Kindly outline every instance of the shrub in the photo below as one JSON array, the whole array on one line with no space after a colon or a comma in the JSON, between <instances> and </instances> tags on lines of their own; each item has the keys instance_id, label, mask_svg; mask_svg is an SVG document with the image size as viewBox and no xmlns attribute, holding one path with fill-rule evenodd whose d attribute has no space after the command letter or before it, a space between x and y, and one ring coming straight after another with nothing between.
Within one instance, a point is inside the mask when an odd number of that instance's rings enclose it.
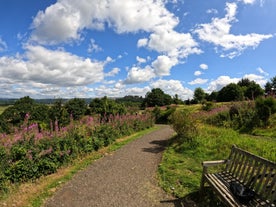
<instances>
[{"instance_id":1,"label":"shrub","mask_svg":"<svg viewBox=\"0 0 276 207\"><path fill-rule=\"evenodd\" d=\"M187 110L181 110L183 111L177 110L171 115L169 119L171 124L173 128L176 132L178 136L178 137L183 138L184 141L190 141L194 139L194 138L197 134L197 128L195 120L192 118L191 113Z\"/></svg>"}]
</instances>

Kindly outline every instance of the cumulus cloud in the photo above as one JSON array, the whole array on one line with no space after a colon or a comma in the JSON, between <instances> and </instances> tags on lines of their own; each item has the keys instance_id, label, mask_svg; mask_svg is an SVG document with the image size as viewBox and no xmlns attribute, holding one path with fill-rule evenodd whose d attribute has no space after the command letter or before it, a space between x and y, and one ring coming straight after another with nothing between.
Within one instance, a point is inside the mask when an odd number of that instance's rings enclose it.
<instances>
[{"instance_id":1,"label":"cumulus cloud","mask_svg":"<svg viewBox=\"0 0 276 207\"><path fill-rule=\"evenodd\" d=\"M195 78L197 79L194 80L187 83L191 85L204 84L208 82L208 79Z\"/></svg>"},{"instance_id":2,"label":"cumulus cloud","mask_svg":"<svg viewBox=\"0 0 276 207\"><path fill-rule=\"evenodd\" d=\"M210 93L214 91L218 91L224 87L225 86L231 83L236 83L241 79L237 78L232 78L228 76L221 76L217 78L217 79L210 82L208 88L207 87L207 92Z\"/></svg>"},{"instance_id":3,"label":"cumulus cloud","mask_svg":"<svg viewBox=\"0 0 276 207\"><path fill-rule=\"evenodd\" d=\"M186 100L193 97L193 91L187 88L185 88L179 80L164 80L160 79L160 80L154 82L149 85L153 88L160 88L166 93L172 96L176 95L177 94L182 100Z\"/></svg>"},{"instance_id":4,"label":"cumulus cloud","mask_svg":"<svg viewBox=\"0 0 276 207\"><path fill-rule=\"evenodd\" d=\"M107 25L118 33L131 32L137 32L141 30L149 32L158 29L166 30L175 27L178 23L178 19L166 9L163 1L146 0L136 1L138 0L120 1L98 0L81 0L77 1L73 0L60 0L49 7L44 11L40 11L34 18L32 26L33 30L32 39L39 43L48 44L56 44L62 42L67 42L71 40L77 40L81 38L81 33L83 29L94 29L103 30L106 24Z\"/></svg>"},{"instance_id":5,"label":"cumulus cloud","mask_svg":"<svg viewBox=\"0 0 276 207\"><path fill-rule=\"evenodd\" d=\"M159 55L155 61L153 61L152 66L154 70L155 75L158 76L166 76L170 75L170 69L177 64L178 64L178 60L175 58L171 58L167 56L163 55L160 56Z\"/></svg>"},{"instance_id":6,"label":"cumulus cloud","mask_svg":"<svg viewBox=\"0 0 276 207\"><path fill-rule=\"evenodd\" d=\"M195 71L194 74L195 76L199 76L203 73L200 71Z\"/></svg>"},{"instance_id":7,"label":"cumulus cloud","mask_svg":"<svg viewBox=\"0 0 276 207\"><path fill-rule=\"evenodd\" d=\"M200 64L200 66L199 67L203 70L207 70L208 69L208 65L206 64Z\"/></svg>"},{"instance_id":8,"label":"cumulus cloud","mask_svg":"<svg viewBox=\"0 0 276 207\"><path fill-rule=\"evenodd\" d=\"M43 94L46 88L57 87L64 87L83 86L101 81L104 77L103 67L105 63L92 61L88 58L83 58L64 51L47 49L41 46L36 46L28 45L26 48L26 52L23 57L10 57L4 56L0 58L0 69L1 83L7 84L11 88L15 90L20 88L29 86L32 91L29 91L30 94L34 94L34 89ZM28 92L27 88L24 88L25 93Z\"/></svg>"},{"instance_id":9,"label":"cumulus cloud","mask_svg":"<svg viewBox=\"0 0 276 207\"><path fill-rule=\"evenodd\" d=\"M250 47L256 48L263 40L268 39L274 36L271 34L259 34L253 33L242 35L236 35L229 33L232 26L231 24L237 21L236 17L237 9L237 3L226 3L226 14L224 18L213 18L211 23L207 23L198 25L194 31L198 36L201 40L206 41L212 43L217 47L217 51L221 53L221 57L226 57L233 58L239 55L246 49Z\"/></svg>"},{"instance_id":10,"label":"cumulus cloud","mask_svg":"<svg viewBox=\"0 0 276 207\"><path fill-rule=\"evenodd\" d=\"M252 81L254 81L261 86L264 87L264 86L267 82L266 78L265 77L261 75L251 74L247 74L242 78L246 78Z\"/></svg>"},{"instance_id":11,"label":"cumulus cloud","mask_svg":"<svg viewBox=\"0 0 276 207\"><path fill-rule=\"evenodd\" d=\"M128 74L126 80L123 82L126 84L130 84L146 82L150 80L155 77L155 75L153 69L149 66L144 67L146 68L142 68L134 66L128 72Z\"/></svg>"}]
</instances>

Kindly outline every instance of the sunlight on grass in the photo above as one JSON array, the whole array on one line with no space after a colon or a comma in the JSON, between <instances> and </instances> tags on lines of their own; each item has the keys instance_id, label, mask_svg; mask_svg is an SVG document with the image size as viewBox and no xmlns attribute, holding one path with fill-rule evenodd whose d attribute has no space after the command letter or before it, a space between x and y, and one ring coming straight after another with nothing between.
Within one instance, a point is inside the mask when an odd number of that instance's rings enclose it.
<instances>
[{"instance_id":1,"label":"sunlight on grass","mask_svg":"<svg viewBox=\"0 0 276 207\"><path fill-rule=\"evenodd\" d=\"M257 137L246 135L242 135L231 129L220 128L204 125L200 126L199 134L194 143L182 142L176 138L173 138L169 147L163 155L163 159L158 171L159 172L160 184L166 191L180 198L187 196L189 194L199 190L202 171L201 162L207 160L213 160L226 159L229 155L232 145L234 144L241 148L273 161L276 162L276 157L275 153L276 149L276 140L272 138L262 137Z\"/></svg>"}]
</instances>

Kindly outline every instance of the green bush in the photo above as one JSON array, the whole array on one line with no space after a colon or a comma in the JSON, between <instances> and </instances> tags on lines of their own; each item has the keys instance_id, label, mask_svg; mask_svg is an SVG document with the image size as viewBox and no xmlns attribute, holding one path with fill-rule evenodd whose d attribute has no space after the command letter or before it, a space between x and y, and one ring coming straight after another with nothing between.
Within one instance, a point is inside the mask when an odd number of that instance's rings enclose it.
<instances>
[{"instance_id":1,"label":"green bush","mask_svg":"<svg viewBox=\"0 0 276 207\"><path fill-rule=\"evenodd\" d=\"M195 120L192 118L191 113L187 110L177 110L171 115L169 119L172 126L176 133L177 133L178 137L182 138L185 141L190 141L194 139L194 138L197 134L197 128Z\"/></svg>"}]
</instances>

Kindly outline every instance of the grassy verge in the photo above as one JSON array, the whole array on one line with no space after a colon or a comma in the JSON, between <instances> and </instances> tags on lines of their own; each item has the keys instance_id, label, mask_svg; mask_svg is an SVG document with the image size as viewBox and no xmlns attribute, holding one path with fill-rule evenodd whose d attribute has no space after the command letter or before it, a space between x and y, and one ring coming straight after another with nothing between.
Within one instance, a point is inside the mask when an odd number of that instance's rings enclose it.
<instances>
[{"instance_id":1,"label":"grassy verge","mask_svg":"<svg viewBox=\"0 0 276 207\"><path fill-rule=\"evenodd\" d=\"M215 201L211 201L204 197L204 204L199 202L199 196L198 192L200 184L202 169L201 163L205 160L213 160L224 159L228 157L232 145L234 144L244 149L275 162L276 160L276 139L267 137L257 137L246 135L242 135L231 129L218 128L205 125L201 125L199 134L197 137L195 142L186 143L173 137L169 146L163 155L163 159L158 171L160 180L160 185L168 192L179 198L193 202L197 204L197 206L221 206Z\"/></svg>"},{"instance_id":2,"label":"grassy verge","mask_svg":"<svg viewBox=\"0 0 276 207\"><path fill-rule=\"evenodd\" d=\"M0 206L5 206L28 207L39 207L44 203L46 199L55 193L57 189L61 187L65 183L71 179L77 172L84 169L94 161L102 157L106 154L114 151L120 148L128 143L137 139L146 134L158 129L158 127L154 127L149 129L136 133L130 136L119 139L114 143L109 146L98 151L92 153L87 156L80 159L76 160L66 167L60 169L54 174L47 176L41 178L33 182L25 183L18 186L12 186L10 191L0 201Z\"/></svg>"}]
</instances>

